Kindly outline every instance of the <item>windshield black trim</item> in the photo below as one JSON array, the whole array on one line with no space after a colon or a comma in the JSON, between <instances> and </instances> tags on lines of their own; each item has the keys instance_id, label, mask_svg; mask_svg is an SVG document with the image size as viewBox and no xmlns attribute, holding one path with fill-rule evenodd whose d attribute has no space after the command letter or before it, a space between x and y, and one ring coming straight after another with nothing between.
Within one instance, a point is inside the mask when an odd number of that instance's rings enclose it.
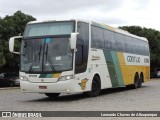
<instances>
[{"instance_id":1,"label":"windshield black trim","mask_svg":"<svg viewBox=\"0 0 160 120\"><path fill-rule=\"evenodd\" d=\"M66 34L68 35L50 35L40 36L26 37L22 39L24 40L37 39L41 39L49 37L52 38L61 38L70 37L70 34Z\"/></svg>"}]
</instances>

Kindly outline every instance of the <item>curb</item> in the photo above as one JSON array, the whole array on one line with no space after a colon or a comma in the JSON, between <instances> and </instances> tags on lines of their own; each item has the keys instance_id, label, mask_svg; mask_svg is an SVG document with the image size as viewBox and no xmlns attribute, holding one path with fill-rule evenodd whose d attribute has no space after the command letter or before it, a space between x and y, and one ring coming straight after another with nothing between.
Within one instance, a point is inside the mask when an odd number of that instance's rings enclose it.
<instances>
[{"instance_id":1,"label":"curb","mask_svg":"<svg viewBox=\"0 0 160 120\"><path fill-rule=\"evenodd\" d=\"M5 88L0 88L0 90L7 90L16 89L20 89L20 87L3 87Z\"/></svg>"}]
</instances>

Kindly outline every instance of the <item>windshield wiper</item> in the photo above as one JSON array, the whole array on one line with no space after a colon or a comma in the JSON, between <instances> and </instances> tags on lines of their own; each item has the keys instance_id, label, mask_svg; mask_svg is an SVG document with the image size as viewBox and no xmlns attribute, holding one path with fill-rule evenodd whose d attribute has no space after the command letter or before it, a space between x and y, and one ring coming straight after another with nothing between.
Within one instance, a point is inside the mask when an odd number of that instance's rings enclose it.
<instances>
[{"instance_id":1,"label":"windshield wiper","mask_svg":"<svg viewBox=\"0 0 160 120\"><path fill-rule=\"evenodd\" d=\"M31 63L29 70L30 73L32 71L33 63Z\"/></svg>"},{"instance_id":2,"label":"windshield wiper","mask_svg":"<svg viewBox=\"0 0 160 120\"><path fill-rule=\"evenodd\" d=\"M46 61L47 61L48 53L48 43L47 46L45 53L46 57Z\"/></svg>"},{"instance_id":3,"label":"windshield wiper","mask_svg":"<svg viewBox=\"0 0 160 120\"><path fill-rule=\"evenodd\" d=\"M46 57L46 62L48 60L50 66L53 72L54 70L55 72L55 67L52 62L50 55L48 55L48 43L47 46L45 53Z\"/></svg>"},{"instance_id":4,"label":"windshield wiper","mask_svg":"<svg viewBox=\"0 0 160 120\"><path fill-rule=\"evenodd\" d=\"M40 56L42 47L42 43L41 45L38 53L39 57L39 62L40 60Z\"/></svg>"},{"instance_id":5,"label":"windshield wiper","mask_svg":"<svg viewBox=\"0 0 160 120\"><path fill-rule=\"evenodd\" d=\"M38 52L35 56L35 58L31 64L29 70L29 72L31 72L33 67L34 61L35 63L37 59L37 55L39 55L39 62L40 60L40 56L42 47L42 43L41 45Z\"/></svg>"},{"instance_id":6,"label":"windshield wiper","mask_svg":"<svg viewBox=\"0 0 160 120\"><path fill-rule=\"evenodd\" d=\"M23 49L22 56L26 56L26 53L27 49L26 51L27 47L27 42L24 41L24 45Z\"/></svg>"},{"instance_id":7,"label":"windshield wiper","mask_svg":"<svg viewBox=\"0 0 160 120\"><path fill-rule=\"evenodd\" d=\"M42 44L41 44L38 50L36 51L38 51L35 56L34 62L36 62L38 60L40 61L41 50L42 48ZM37 57L38 55L38 58Z\"/></svg>"}]
</instances>

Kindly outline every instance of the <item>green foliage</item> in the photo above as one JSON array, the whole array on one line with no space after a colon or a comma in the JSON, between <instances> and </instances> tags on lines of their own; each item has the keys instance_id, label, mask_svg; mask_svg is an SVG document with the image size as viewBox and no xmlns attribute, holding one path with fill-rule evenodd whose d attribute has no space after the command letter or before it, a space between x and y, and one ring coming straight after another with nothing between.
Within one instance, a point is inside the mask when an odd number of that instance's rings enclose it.
<instances>
[{"instance_id":1,"label":"green foliage","mask_svg":"<svg viewBox=\"0 0 160 120\"><path fill-rule=\"evenodd\" d=\"M2 45L0 45L0 67L6 63L4 56L3 49Z\"/></svg>"},{"instance_id":2,"label":"green foliage","mask_svg":"<svg viewBox=\"0 0 160 120\"><path fill-rule=\"evenodd\" d=\"M9 68L17 69L17 67L19 63L19 56L17 55L15 55L9 52L9 46L8 41L9 43L9 38L14 36L18 36L19 34L24 32L24 29L26 25L29 21L32 21L37 20L35 18L29 15L25 14L20 11L18 11L11 16L7 16L5 17L0 19L0 45L1 43L0 50L0 66L5 66ZM18 45L15 46L18 47Z\"/></svg>"},{"instance_id":3,"label":"green foliage","mask_svg":"<svg viewBox=\"0 0 160 120\"><path fill-rule=\"evenodd\" d=\"M139 26L122 26L124 27L119 27L119 28L127 31L133 34L143 37L147 38L149 42L150 50L151 67L151 69L153 69L160 68L160 32L156 30L152 29L142 28Z\"/></svg>"}]
</instances>

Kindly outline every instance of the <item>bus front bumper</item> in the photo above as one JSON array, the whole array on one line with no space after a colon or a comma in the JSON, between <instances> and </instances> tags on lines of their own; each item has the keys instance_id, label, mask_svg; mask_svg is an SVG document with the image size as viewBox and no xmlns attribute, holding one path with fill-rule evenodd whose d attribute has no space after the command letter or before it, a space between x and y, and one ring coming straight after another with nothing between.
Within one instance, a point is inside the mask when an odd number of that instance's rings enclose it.
<instances>
[{"instance_id":1,"label":"bus front bumper","mask_svg":"<svg viewBox=\"0 0 160 120\"><path fill-rule=\"evenodd\" d=\"M65 81L59 81L55 83L32 83L28 81L20 81L20 85L22 92L26 92L41 93L69 93L82 92L85 90L82 90L78 80L67 80Z\"/></svg>"}]
</instances>

